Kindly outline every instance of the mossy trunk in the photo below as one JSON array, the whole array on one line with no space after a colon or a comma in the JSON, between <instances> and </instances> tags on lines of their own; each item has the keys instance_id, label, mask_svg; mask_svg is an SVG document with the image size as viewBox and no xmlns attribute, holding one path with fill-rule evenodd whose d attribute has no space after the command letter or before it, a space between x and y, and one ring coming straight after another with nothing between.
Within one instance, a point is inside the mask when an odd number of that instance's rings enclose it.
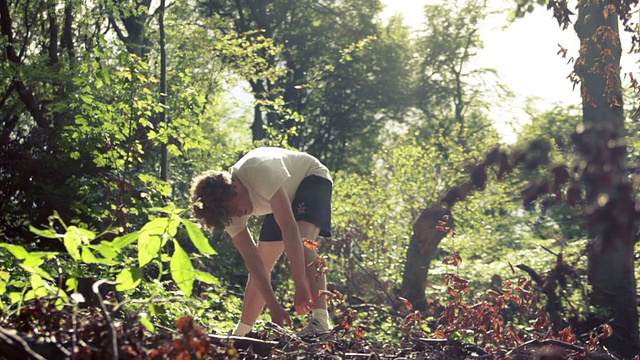
<instances>
[{"instance_id":1,"label":"mossy trunk","mask_svg":"<svg viewBox=\"0 0 640 360\"><path fill-rule=\"evenodd\" d=\"M420 216L413 224L413 235L410 242L406 257L407 257L401 290L401 295L411 303L415 309L424 310L426 306L426 297L425 292L427 284L428 272L431 260L435 253L439 244L453 226L453 219L449 210L439 207L433 207L423 210Z\"/></svg>"}]
</instances>

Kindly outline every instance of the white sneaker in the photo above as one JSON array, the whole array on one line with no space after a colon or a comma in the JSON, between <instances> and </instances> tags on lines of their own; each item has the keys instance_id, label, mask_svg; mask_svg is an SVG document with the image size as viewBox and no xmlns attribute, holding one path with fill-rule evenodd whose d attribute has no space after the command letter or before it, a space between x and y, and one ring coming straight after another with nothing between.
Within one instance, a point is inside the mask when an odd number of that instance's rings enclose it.
<instances>
[{"instance_id":1,"label":"white sneaker","mask_svg":"<svg viewBox=\"0 0 640 360\"><path fill-rule=\"evenodd\" d=\"M318 337L325 334L329 333L330 329L328 327L324 327L318 319L312 318L309 322L297 335L301 338L305 338Z\"/></svg>"}]
</instances>

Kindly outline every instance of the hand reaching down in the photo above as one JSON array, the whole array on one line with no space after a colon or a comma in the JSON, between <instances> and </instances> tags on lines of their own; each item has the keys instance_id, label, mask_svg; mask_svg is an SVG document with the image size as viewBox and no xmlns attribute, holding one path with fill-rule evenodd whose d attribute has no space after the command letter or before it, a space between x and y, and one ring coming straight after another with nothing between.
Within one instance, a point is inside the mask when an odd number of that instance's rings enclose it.
<instances>
[{"instance_id":1,"label":"hand reaching down","mask_svg":"<svg viewBox=\"0 0 640 360\"><path fill-rule=\"evenodd\" d=\"M305 285L296 286L295 292L294 303L294 307L299 315L304 315L311 311L313 308L314 303L308 286L307 284L303 284Z\"/></svg>"}]
</instances>

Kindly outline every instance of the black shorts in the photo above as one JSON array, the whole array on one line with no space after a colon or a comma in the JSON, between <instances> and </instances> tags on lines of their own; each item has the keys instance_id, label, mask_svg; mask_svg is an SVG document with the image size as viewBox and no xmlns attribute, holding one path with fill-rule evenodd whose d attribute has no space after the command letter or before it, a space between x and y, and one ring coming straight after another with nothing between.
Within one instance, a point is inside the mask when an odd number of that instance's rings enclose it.
<instances>
[{"instance_id":1,"label":"black shorts","mask_svg":"<svg viewBox=\"0 0 640 360\"><path fill-rule=\"evenodd\" d=\"M330 180L317 176L308 176L300 184L295 194L292 204L293 215L296 221L306 221L312 223L320 228L320 236L327 237L331 237L331 207L332 183ZM260 241L282 241L282 236L281 231L275 219L273 214L267 214L263 222L259 238Z\"/></svg>"}]
</instances>

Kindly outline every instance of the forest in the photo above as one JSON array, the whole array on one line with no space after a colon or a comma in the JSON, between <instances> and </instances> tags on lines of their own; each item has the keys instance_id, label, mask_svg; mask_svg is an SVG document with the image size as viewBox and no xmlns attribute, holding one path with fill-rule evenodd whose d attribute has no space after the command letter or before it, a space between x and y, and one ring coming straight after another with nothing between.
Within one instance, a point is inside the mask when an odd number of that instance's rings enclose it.
<instances>
[{"instance_id":1,"label":"forest","mask_svg":"<svg viewBox=\"0 0 640 360\"><path fill-rule=\"evenodd\" d=\"M454 0L415 5L426 20L420 29L410 29L398 15L383 20L381 0L0 0L0 359L640 359L637 286L640 161L639 89L635 70L620 67L621 53L639 51L638 0L507 0L503 18L516 22L541 7L581 43L577 53L558 53L574 70L564 79L580 93L581 103L540 110L529 107L513 142L502 141L491 105L513 96L494 70L470 66L483 47L482 26L493 11L488 0ZM276 265L271 278L279 302L292 313L293 328L272 324L266 310L249 337L229 336L240 315L248 270L227 234L207 231L192 216L188 190L194 176L208 169L226 169L257 146L276 146L308 152L326 164L333 176L332 236L304 245L316 247L321 259L312 270L327 274L329 310L333 327L330 338L305 341L295 335L307 320L293 311L293 282L284 256ZM248 225L258 233L261 219L255 216ZM631 48L622 48L621 34L631 38Z\"/></svg>"}]
</instances>

